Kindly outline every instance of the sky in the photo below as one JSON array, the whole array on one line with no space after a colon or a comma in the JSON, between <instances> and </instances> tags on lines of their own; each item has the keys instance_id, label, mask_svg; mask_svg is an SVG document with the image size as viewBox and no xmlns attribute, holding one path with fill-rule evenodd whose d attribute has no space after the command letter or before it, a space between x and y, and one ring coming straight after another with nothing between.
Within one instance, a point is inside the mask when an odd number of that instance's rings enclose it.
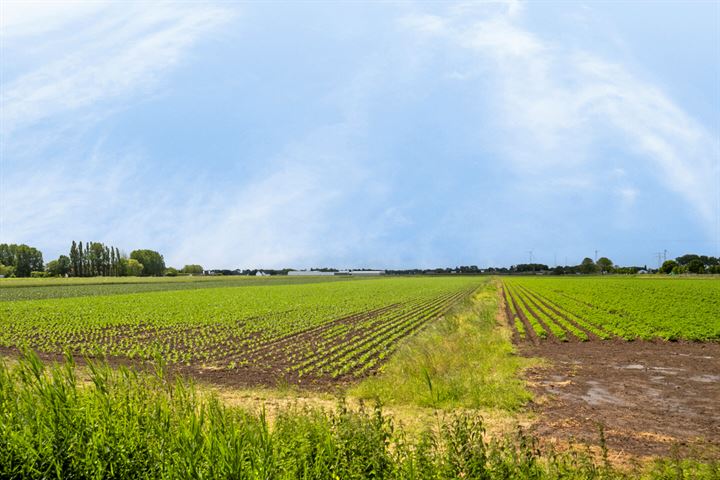
<instances>
[{"instance_id":1,"label":"sky","mask_svg":"<svg viewBox=\"0 0 720 480\"><path fill-rule=\"evenodd\" d=\"M394 268L476 265L483 267L522 263L577 264L585 257L607 256L617 264L656 266L659 251L671 258L689 252L720 256L720 3L708 1L656 2L271 2L43 2L0 0L0 243L26 243L41 249L47 262L68 251L71 240L100 241L128 252L141 247L161 251L168 265L201 264L206 268L359 267Z\"/></svg>"}]
</instances>

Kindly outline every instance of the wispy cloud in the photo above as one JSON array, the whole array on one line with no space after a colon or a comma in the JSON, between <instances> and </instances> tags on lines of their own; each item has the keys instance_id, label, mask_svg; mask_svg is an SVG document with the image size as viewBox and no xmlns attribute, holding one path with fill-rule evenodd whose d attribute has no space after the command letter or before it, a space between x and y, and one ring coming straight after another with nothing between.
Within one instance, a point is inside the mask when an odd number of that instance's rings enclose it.
<instances>
[{"instance_id":1,"label":"wispy cloud","mask_svg":"<svg viewBox=\"0 0 720 480\"><path fill-rule=\"evenodd\" d=\"M720 213L717 201L720 150L717 137L686 113L657 86L633 73L632 68L604 60L587 51L567 48L542 38L522 26L522 14L517 4L510 2L508 8L469 17L452 10L445 15L413 15L402 20L401 24L452 50L463 50L474 56L476 63L488 67L475 70L492 79L491 84L497 88L494 105L504 125L506 137L497 139L522 176L533 175L539 178L558 175L572 177L594 172L601 177L617 166L597 156L609 145L633 152L649 161L661 182L685 200L701 222L713 229Z\"/></svg>"},{"instance_id":2,"label":"wispy cloud","mask_svg":"<svg viewBox=\"0 0 720 480\"><path fill-rule=\"evenodd\" d=\"M82 236L104 237L102 228L127 226L123 220L133 216L128 211L148 211L143 206L159 198L139 200L136 186L141 180L142 163L148 159L139 151L106 152L101 139L85 137L85 132L99 121L156 92L169 72L182 63L192 45L232 17L236 11L210 4L127 3L97 2L2 2L0 55L3 80L0 90L0 233L3 241L36 241L57 249L55 238L63 242Z\"/></svg>"},{"instance_id":3,"label":"wispy cloud","mask_svg":"<svg viewBox=\"0 0 720 480\"><path fill-rule=\"evenodd\" d=\"M233 3L72 2L63 8L37 8L33 4L3 2L1 116L0 241L30 241L56 254L73 238L96 239L127 248L159 248L171 265L197 261L208 267L413 266L431 266L457 261L502 262L541 243L587 246L589 233L573 226L589 214L618 218L614 231L641 233L637 224L649 199L671 191L687 204L688 217L706 225L718 218L718 139L645 75L638 75L632 65L597 55L597 50L564 43L530 28L519 1L396 5L391 8L363 8L359 20L324 8L323 16L304 4L302 20L276 25L279 17L249 3L241 8L254 27L239 35L228 19L239 16ZM207 41L223 53L201 63L218 71L181 70L210 50ZM133 124L140 117L167 121L142 138ZM173 122L194 114L204 108L202 121ZM325 29L328 20L344 28Z\"/></svg>"},{"instance_id":4,"label":"wispy cloud","mask_svg":"<svg viewBox=\"0 0 720 480\"><path fill-rule=\"evenodd\" d=\"M7 77L1 96L3 123L2 136L8 136L21 127L33 125L67 112L75 112L89 106L97 107L98 103L127 98L134 93L149 93L167 71L180 63L189 46L210 30L226 21L232 14L228 9L192 3L179 5L138 3L105 5L89 3L95 8L76 8L71 4L68 12L58 18L43 16L39 19L49 23L9 21L3 32L3 68ZM44 32L43 25L50 29L64 21L66 29L70 20L77 22L82 20L82 28L69 39L65 54L30 71L11 77L13 60L17 60L11 49L16 45L20 49L33 40L33 35ZM20 11L10 17L22 17L27 13L31 19L38 6L29 1L21 8L13 4Z\"/></svg>"}]
</instances>

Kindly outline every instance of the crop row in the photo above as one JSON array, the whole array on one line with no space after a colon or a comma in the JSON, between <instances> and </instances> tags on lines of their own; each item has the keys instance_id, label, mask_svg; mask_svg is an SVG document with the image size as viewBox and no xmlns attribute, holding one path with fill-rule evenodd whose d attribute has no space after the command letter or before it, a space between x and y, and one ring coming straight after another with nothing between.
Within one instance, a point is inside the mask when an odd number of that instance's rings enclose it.
<instances>
[{"instance_id":1,"label":"crop row","mask_svg":"<svg viewBox=\"0 0 720 480\"><path fill-rule=\"evenodd\" d=\"M0 302L7 301L34 300L91 296L118 295L137 293L231 287L268 286L357 280L358 277L342 276L294 277L290 276L256 277L234 276L230 277L212 276L203 277L109 277L54 279L0 279Z\"/></svg>"},{"instance_id":2,"label":"crop row","mask_svg":"<svg viewBox=\"0 0 720 480\"><path fill-rule=\"evenodd\" d=\"M508 315L516 325L522 324L523 329L516 328L521 339L529 325L539 338L545 338L550 333L561 341L570 335L581 340L592 338L606 339L614 336L630 340L659 338L669 340L685 339L699 341L720 339L720 282L713 280L622 278L555 278L517 277L503 281L508 307Z\"/></svg>"},{"instance_id":3,"label":"crop row","mask_svg":"<svg viewBox=\"0 0 720 480\"><path fill-rule=\"evenodd\" d=\"M195 289L119 295L0 302L0 346L17 347L25 345L44 352L61 352L67 349L75 353L123 357L144 360L160 356L170 364L181 364L195 368L270 368L304 375L337 377L349 374L361 374L373 370L384 360L400 339L412 333L483 282L473 277L439 277L435 278L390 278L318 283Z\"/></svg>"}]
</instances>

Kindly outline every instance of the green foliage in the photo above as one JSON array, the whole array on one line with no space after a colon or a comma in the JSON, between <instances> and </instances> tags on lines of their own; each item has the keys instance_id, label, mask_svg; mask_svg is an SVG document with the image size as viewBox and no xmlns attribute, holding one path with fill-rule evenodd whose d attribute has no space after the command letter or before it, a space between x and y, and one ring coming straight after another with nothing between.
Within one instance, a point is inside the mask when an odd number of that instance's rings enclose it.
<instances>
[{"instance_id":1,"label":"green foliage","mask_svg":"<svg viewBox=\"0 0 720 480\"><path fill-rule=\"evenodd\" d=\"M0 263L0 275L7 278L8 277L12 277L14 276L15 268L14 266L7 266Z\"/></svg>"},{"instance_id":2,"label":"green foliage","mask_svg":"<svg viewBox=\"0 0 720 480\"><path fill-rule=\"evenodd\" d=\"M143 275L156 276L162 276L165 270L165 263L162 255L155 251L145 249L143 250L133 250L130 255L130 260L134 260L143 265Z\"/></svg>"},{"instance_id":3,"label":"green foliage","mask_svg":"<svg viewBox=\"0 0 720 480\"><path fill-rule=\"evenodd\" d=\"M385 403L402 403L436 407L492 407L516 410L530 400L530 395L516 375L522 367L529 365L530 361L515 355L507 329L499 327L496 322L497 306L497 293L494 285L486 278L482 287L465 302L458 306L449 314L428 326L423 332L407 340L388 363L384 366L379 376L368 378L351 391L362 398L379 398Z\"/></svg>"},{"instance_id":4,"label":"green foliage","mask_svg":"<svg viewBox=\"0 0 720 480\"><path fill-rule=\"evenodd\" d=\"M703 262L699 259L693 259L687 264L687 268L690 273L699 274L705 273L705 266Z\"/></svg>"},{"instance_id":5,"label":"green foliage","mask_svg":"<svg viewBox=\"0 0 720 480\"><path fill-rule=\"evenodd\" d=\"M95 296L39 300L0 302L0 315L5 320L4 329L0 330L0 346L28 345L43 351L56 352L66 347L81 353L101 353L140 359L152 359L158 354L172 364L211 365L215 368L231 369L242 367L273 370L273 374L286 374L299 378L329 378L364 376L380 366L390 355L399 341L439 316L478 285L478 277L435 277L431 278L388 278L329 282L282 284L267 281L243 288L214 288L144 293L140 302L138 295ZM284 358L284 365L276 372L273 358ZM282 339L302 332L306 334L292 341Z\"/></svg>"},{"instance_id":6,"label":"green foliage","mask_svg":"<svg viewBox=\"0 0 720 480\"><path fill-rule=\"evenodd\" d=\"M571 478L595 479L648 478L717 478L718 466L688 461L656 462L645 473L636 469L622 473L578 451L562 453L539 450L537 440L518 429L517 435L486 440L483 419L471 411L438 417L438 425L429 426L417 437L408 437L378 405L351 409L341 400L333 411L292 407L278 410L271 426L265 413L253 414L221 404L214 396L200 394L193 385L180 379L170 381L161 368L153 376L122 368L114 370L102 363L89 362L87 383L78 380L71 356L63 363L47 367L33 353L24 354L12 367L0 362L0 478L15 479L70 478L158 479L234 478L253 479L526 479L543 480Z\"/></svg>"},{"instance_id":7,"label":"green foliage","mask_svg":"<svg viewBox=\"0 0 720 480\"><path fill-rule=\"evenodd\" d=\"M195 264L190 264L192 265L186 265L181 269L181 273L188 274L198 275L202 275L204 272L203 266Z\"/></svg>"},{"instance_id":8,"label":"green foliage","mask_svg":"<svg viewBox=\"0 0 720 480\"><path fill-rule=\"evenodd\" d=\"M0 264L13 267L15 276L20 277L30 277L32 272L37 271L44 271L44 264L42 254L39 250L24 244L17 245L15 244L0 244Z\"/></svg>"},{"instance_id":9,"label":"green foliage","mask_svg":"<svg viewBox=\"0 0 720 480\"><path fill-rule=\"evenodd\" d=\"M174 277L178 276L178 270L172 267L169 267L165 269L164 275L170 277Z\"/></svg>"},{"instance_id":10,"label":"green foliage","mask_svg":"<svg viewBox=\"0 0 720 480\"><path fill-rule=\"evenodd\" d=\"M668 274L674 271L675 268L678 267L678 263L676 261L672 260L668 260L664 262L663 263L659 271L662 273Z\"/></svg>"},{"instance_id":11,"label":"green foliage","mask_svg":"<svg viewBox=\"0 0 720 480\"><path fill-rule=\"evenodd\" d=\"M62 254L57 260L50 261L47 265L46 270L50 276L63 276L70 273L71 269L71 263L70 258Z\"/></svg>"},{"instance_id":12,"label":"green foliage","mask_svg":"<svg viewBox=\"0 0 720 480\"><path fill-rule=\"evenodd\" d=\"M71 245L68 258L70 265L69 271L72 276L79 277L114 276L122 275L120 266L121 256L118 249L114 247L105 245L99 242L87 242L84 248L82 242L76 243L74 240Z\"/></svg>"},{"instance_id":13,"label":"green foliage","mask_svg":"<svg viewBox=\"0 0 720 480\"><path fill-rule=\"evenodd\" d=\"M240 287L266 285L285 285L353 281L361 278L348 276L316 277L290 277L286 276L264 277L229 276L189 276L167 277L125 277L103 277L55 279L38 280L34 279L3 279L0 290L0 301L35 300L54 298L67 298L84 296L119 295L134 293L180 290L188 290L225 287Z\"/></svg>"},{"instance_id":14,"label":"green foliage","mask_svg":"<svg viewBox=\"0 0 720 480\"><path fill-rule=\"evenodd\" d=\"M586 274L597 273L598 267L595 263L591 258L584 258L579 267L580 273Z\"/></svg>"},{"instance_id":15,"label":"green foliage","mask_svg":"<svg viewBox=\"0 0 720 480\"><path fill-rule=\"evenodd\" d=\"M144 269L144 265L137 260L133 258L127 260L127 262L124 266L125 275L130 276L139 276L143 273Z\"/></svg>"},{"instance_id":16,"label":"green foliage","mask_svg":"<svg viewBox=\"0 0 720 480\"><path fill-rule=\"evenodd\" d=\"M614 336L629 339L648 339L659 338L667 340L685 339L699 341L720 339L720 282L712 279L693 278L623 278L619 277L587 278L556 278L519 277L504 280L505 287L518 298L527 317L543 319L548 316L574 336L580 336L570 328L574 325L603 338ZM563 320L573 322L566 325Z\"/></svg>"},{"instance_id":17,"label":"green foliage","mask_svg":"<svg viewBox=\"0 0 720 480\"><path fill-rule=\"evenodd\" d=\"M599 270L604 273L608 273L613 271L613 263L609 258L605 257L602 257L597 260L596 264Z\"/></svg>"}]
</instances>

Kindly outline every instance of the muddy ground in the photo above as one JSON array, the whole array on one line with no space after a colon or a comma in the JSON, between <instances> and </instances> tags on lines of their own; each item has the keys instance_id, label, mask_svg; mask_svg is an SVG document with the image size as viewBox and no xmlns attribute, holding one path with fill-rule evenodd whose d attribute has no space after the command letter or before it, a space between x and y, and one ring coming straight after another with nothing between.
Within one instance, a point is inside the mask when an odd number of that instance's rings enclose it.
<instances>
[{"instance_id":1,"label":"muddy ground","mask_svg":"<svg viewBox=\"0 0 720 480\"><path fill-rule=\"evenodd\" d=\"M539 415L533 430L543 438L565 441L573 439L585 443L599 444L599 423L603 425L608 449L631 455L656 455L720 459L720 343L711 343L623 341L617 340L583 342L523 344L518 347L522 355L547 359L546 365L528 370L525 374L531 388L537 395L532 407Z\"/></svg>"}]
</instances>

